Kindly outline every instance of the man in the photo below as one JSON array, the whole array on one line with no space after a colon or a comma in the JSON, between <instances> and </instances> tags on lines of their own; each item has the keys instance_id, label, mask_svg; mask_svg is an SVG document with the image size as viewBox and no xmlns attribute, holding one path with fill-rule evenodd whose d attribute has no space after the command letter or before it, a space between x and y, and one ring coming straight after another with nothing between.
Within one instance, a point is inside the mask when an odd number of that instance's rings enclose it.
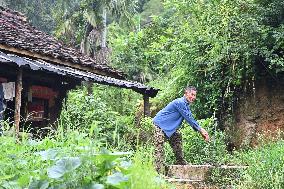
<instances>
[{"instance_id":1,"label":"man","mask_svg":"<svg viewBox=\"0 0 284 189\"><path fill-rule=\"evenodd\" d=\"M163 150L165 139L168 140L175 155L176 159L176 165L184 165L188 163L185 161L182 149L182 139L181 135L178 131L184 119L188 122L194 130L199 132L206 141L209 141L209 136L206 130L200 127L200 126L193 117L190 109L189 105L195 101L197 91L195 87L190 87L185 88L184 96L176 99L171 102L164 108L157 113L153 120L155 127L154 141L155 147L155 164L157 172L162 172L164 167L164 152Z\"/></svg>"}]
</instances>

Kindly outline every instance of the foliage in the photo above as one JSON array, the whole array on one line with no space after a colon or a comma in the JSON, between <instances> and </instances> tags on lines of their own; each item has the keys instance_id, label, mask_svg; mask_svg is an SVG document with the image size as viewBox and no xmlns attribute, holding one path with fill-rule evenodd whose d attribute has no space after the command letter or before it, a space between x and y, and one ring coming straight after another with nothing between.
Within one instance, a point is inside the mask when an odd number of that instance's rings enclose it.
<instances>
[{"instance_id":1,"label":"foliage","mask_svg":"<svg viewBox=\"0 0 284 189\"><path fill-rule=\"evenodd\" d=\"M57 25L55 35L59 38L74 45L79 45L85 38L90 36L91 30L87 31L89 26L93 29L100 33L95 35L100 35L94 37L97 38L92 40L101 40L101 33L104 29L103 20L102 14L104 9L107 10L107 14L111 17L106 21L109 23L113 21L121 21L130 20L131 16L136 12L136 7L137 1L132 1L126 0L120 1L98 0L93 1L89 0L78 0L74 1L58 0L53 10L53 15L56 21ZM97 48L98 44L94 43L95 47L88 47L91 48ZM91 41L89 45L92 45Z\"/></svg>"},{"instance_id":2,"label":"foliage","mask_svg":"<svg viewBox=\"0 0 284 189\"><path fill-rule=\"evenodd\" d=\"M239 182L237 182L239 188L256 189L263 189L268 188L275 189L279 189L284 187L284 182L283 178L284 174L284 167L283 169L284 161L284 147L283 149L284 141L280 140L261 145L255 149L252 149L248 151L240 152L235 154L236 159L241 163L249 166L242 175L242 176Z\"/></svg>"},{"instance_id":3,"label":"foliage","mask_svg":"<svg viewBox=\"0 0 284 189\"><path fill-rule=\"evenodd\" d=\"M132 143L132 140L136 140L135 136L136 130L134 126L134 109L138 99L138 95L131 91L114 88L114 87L94 85L93 90L93 95L87 95L87 91L86 87L79 88L69 93L66 105L63 109L60 120L62 125L66 128L72 128L85 129L90 132L90 135L106 144L119 149L123 148L124 149L130 147L127 145ZM120 99L119 101L115 99Z\"/></svg>"},{"instance_id":4,"label":"foliage","mask_svg":"<svg viewBox=\"0 0 284 189\"><path fill-rule=\"evenodd\" d=\"M153 148L148 146L139 146L139 147L136 152L133 159L135 163L132 167L133 173L133 179L131 176L132 182L132 187L136 189L143 189L147 186L149 186L154 185L150 183L159 183L160 185L156 185L157 189L160 189L161 185L166 185L165 184L165 181L159 176L157 174L154 168L153 167Z\"/></svg>"},{"instance_id":5,"label":"foliage","mask_svg":"<svg viewBox=\"0 0 284 189\"><path fill-rule=\"evenodd\" d=\"M142 27L152 21L152 17L154 17L154 15L158 16L159 14L160 16L163 11L163 5L161 0L149 0L148 2L144 4L143 9L143 10L140 15L141 23Z\"/></svg>"},{"instance_id":6,"label":"foliage","mask_svg":"<svg viewBox=\"0 0 284 189\"><path fill-rule=\"evenodd\" d=\"M110 28L110 32L115 33L110 36L111 40L112 54L112 64L114 67L122 69L128 75L129 79L136 80L136 81L145 82L153 80L156 76L157 68L163 57L165 52L159 43L165 43L164 38L160 39L159 35L162 29L157 28L156 32L149 29L147 34L147 29L142 32L130 32L129 35L117 34L118 26L114 26ZM153 46L150 45L153 44Z\"/></svg>"},{"instance_id":7,"label":"foliage","mask_svg":"<svg viewBox=\"0 0 284 189\"><path fill-rule=\"evenodd\" d=\"M201 137L199 133L194 132L190 126L186 125L181 129L183 140L183 148L185 159L191 164L205 164L218 165L227 164L230 160L231 156L226 149L225 133L217 130L217 125L213 118L204 120L199 120L200 125L208 131L211 137L211 141L208 143L204 141ZM166 146L166 160L169 164L173 164L175 159L171 148L168 143Z\"/></svg>"},{"instance_id":8,"label":"foliage","mask_svg":"<svg viewBox=\"0 0 284 189\"><path fill-rule=\"evenodd\" d=\"M211 117L215 112L220 121L227 118L226 114L231 114L240 91L244 93L246 88L253 86L253 82L260 76L259 71L275 77L283 70L282 39L282 23L279 19L283 13L281 1L241 1L237 0L231 1L185 1L165 0L163 13L155 17L150 25L137 32L133 31L129 34L113 35L113 64L117 67L122 69L129 74L129 78L144 82L154 80L150 83L156 87L162 89L155 101L161 109L170 100L182 95L185 85L193 85L197 87L199 96L194 111L198 117ZM277 25L272 28L272 23L268 22L270 17L277 21Z\"/></svg>"},{"instance_id":9,"label":"foliage","mask_svg":"<svg viewBox=\"0 0 284 189\"><path fill-rule=\"evenodd\" d=\"M88 134L77 130L63 130L59 129L55 136L47 137L40 141L22 138L18 144L14 137L0 137L0 143L2 151L0 155L1 162L0 167L0 188L10 189L25 188L40 188L44 189L67 188L125 188L160 188L162 187L167 188L166 184L164 184L155 179L157 174L154 170L150 160L146 159L142 161L138 152L132 157L130 153L118 152L112 152L102 148L100 142L88 137ZM145 168L150 172L144 172Z\"/></svg>"}]
</instances>

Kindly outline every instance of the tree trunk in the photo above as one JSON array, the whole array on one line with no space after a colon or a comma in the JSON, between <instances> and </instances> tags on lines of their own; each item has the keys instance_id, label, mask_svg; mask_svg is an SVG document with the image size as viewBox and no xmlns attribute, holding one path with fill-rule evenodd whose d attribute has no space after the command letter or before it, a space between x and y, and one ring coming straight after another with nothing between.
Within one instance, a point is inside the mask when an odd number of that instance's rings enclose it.
<instances>
[{"instance_id":1,"label":"tree trunk","mask_svg":"<svg viewBox=\"0 0 284 189\"><path fill-rule=\"evenodd\" d=\"M102 35L101 46L103 50L106 48L106 44L107 30L106 20L107 18L107 13L106 6L103 7L102 18L103 19L102 22L103 26L102 31Z\"/></svg>"},{"instance_id":2,"label":"tree trunk","mask_svg":"<svg viewBox=\"0 0 284 189\"><path fill-rule=\"evenodd\" d=\"M88 49L88 45L87 47L88 41L88 37L93 29L93 27L90 23L86 23L88 24L85 27L85 31L83 40L81 41L80 50L82 54L85 54L89 56L91 54L89 50Z\"/></svg>"}]
</instances>

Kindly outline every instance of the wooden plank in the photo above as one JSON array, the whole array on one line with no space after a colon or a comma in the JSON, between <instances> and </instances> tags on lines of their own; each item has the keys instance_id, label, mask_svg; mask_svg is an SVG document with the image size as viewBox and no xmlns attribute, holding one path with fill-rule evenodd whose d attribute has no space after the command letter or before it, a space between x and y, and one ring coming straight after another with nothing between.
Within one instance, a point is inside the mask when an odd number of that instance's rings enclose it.
<instances>
[{"instance_id":1,"label":"wooden plank","mask_svg":"<svg viewBox=\"0 0 284 189\"><path fill-rule=\"evenodd\" d=\"M14 120L16 135L18 139L19 137L19 133L20 117L21 101L22 84L22 80L23 72L22 68L19 68L17 75L15 96L16 94L15 101L15 111Z\"/></svg>"}]
</instances>

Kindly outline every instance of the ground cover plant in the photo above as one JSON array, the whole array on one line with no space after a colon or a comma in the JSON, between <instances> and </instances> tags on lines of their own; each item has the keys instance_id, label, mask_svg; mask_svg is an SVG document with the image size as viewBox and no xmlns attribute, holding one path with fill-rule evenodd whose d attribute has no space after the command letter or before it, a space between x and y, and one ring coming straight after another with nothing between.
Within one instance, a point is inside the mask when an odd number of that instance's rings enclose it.
<instances>
[{"instance_id":1,"label":"ground cover plant","mask_svg":"<svg viewBox=\"0 0 284 189\"><path fill-rule=\"evenodd\" d=\"M22 138L18 141L12 136L4 136L0 137L1 154L0 155L1 162L0 167L0 188L11 189L23 188L36 189L40 188L44 189L85 188L101 189L106 188L168 188L161 177L158 176L153 167L151 161L150 157L144 150L143 159L138 149L137 153L127 152L118 152L110 151L102 147L101 143L93 139L86 133L80 132L77 130L71 130L65 129L64 131L59 129L56 135L39 140L26 138Z\"/></svg>"}]
</instances>

